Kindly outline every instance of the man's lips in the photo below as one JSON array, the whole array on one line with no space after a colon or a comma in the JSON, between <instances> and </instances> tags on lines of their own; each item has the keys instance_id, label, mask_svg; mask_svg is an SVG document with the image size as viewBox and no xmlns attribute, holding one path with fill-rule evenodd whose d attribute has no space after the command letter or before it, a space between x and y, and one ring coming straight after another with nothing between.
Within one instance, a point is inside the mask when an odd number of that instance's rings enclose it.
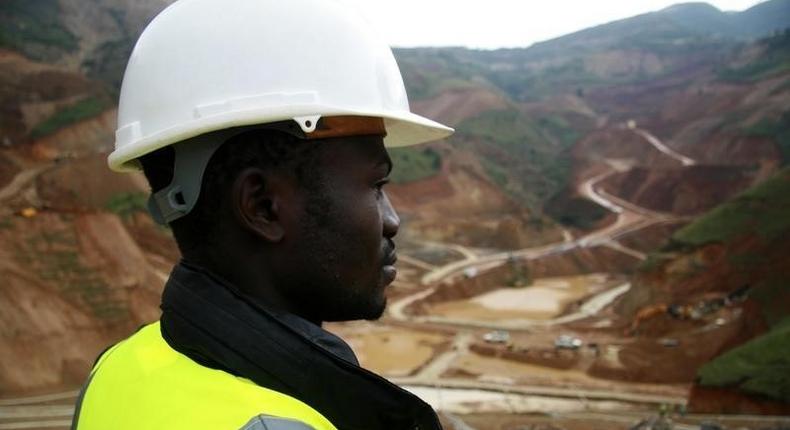
<instances>
[{"instance_id":1,"label":"man's lips","mask_svg":"<svg viewBox=\"0 0 790 430\"><path fill-rule=\"evenodd\" d=\"M384 260L384 265L387 266L394 266L397 261L397 254L394 250L392 252L388 254L386 258Z\"/></svg>"},{"instance_id":2,"label":"man's lips","mask_svg":"<svg viewBox=\"0 0 790 430\"><path fill-rule=\"evenodd\" d=\"M397 254L393 251L388 254L384 261L383 267L382 267L384 286L388 285L392 283L395 279L397 275L397 269L395 268L395 264L397 261Z\"/></svg>"}]
</instances>

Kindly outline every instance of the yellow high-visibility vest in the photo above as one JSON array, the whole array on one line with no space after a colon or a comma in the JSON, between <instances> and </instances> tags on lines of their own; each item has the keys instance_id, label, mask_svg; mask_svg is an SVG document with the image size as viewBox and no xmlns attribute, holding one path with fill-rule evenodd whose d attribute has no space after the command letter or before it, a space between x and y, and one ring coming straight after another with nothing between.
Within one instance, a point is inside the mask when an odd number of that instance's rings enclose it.
<instances>
[{"instance_id":1,"label":"yellow high-visibility vest","mask_svg":"<svg viewBox=\"0 0 790 430\"><path fill-rule=\"evenodd\" d=\"M337 430L330 421L308 405L292 397L258 385L247 379L202 366L169 346L161 335L159 321L144 327L134 335L116 345L105 353L94 367L90 381L78 407L76 430L146 430L150 429L195 430L235 430L244 428L257 417L277 417L306 424L317 430Z\"/></svg>"}]
</instances>

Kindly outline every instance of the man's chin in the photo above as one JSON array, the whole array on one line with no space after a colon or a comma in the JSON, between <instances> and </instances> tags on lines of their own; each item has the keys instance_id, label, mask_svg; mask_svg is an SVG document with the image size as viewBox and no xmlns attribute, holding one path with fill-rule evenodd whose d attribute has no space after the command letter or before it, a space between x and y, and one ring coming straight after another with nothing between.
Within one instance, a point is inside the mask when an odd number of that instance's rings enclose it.
<instances>
[{"instance_id":1,"label":"man's chin","mask_svg":"<svg viewBox=\"0 0 790 430\"><path fill-rule=\"evenodd\" d=\"M385 297L384 301L380 307L373 312L368 316L363 318L362 319L370 321L374 321L379 319L383 316L386 306L386 299Z\"/></svg>"},{"instance_id":2,"label":"man's chin","mask_svg":"<svg viewBox=\"0 0 790 430\"><path fill-rule=\"evenodd\" d=\"M327 315L324 320L326 322L335 322L359 320L363 320L374 321L380 319L383 315L386 308L387 299L384 296L382 299L374 303L368 303L364 306L359 306L352 309L346 309L342 311Z\"/></svg>"}]
</instances>

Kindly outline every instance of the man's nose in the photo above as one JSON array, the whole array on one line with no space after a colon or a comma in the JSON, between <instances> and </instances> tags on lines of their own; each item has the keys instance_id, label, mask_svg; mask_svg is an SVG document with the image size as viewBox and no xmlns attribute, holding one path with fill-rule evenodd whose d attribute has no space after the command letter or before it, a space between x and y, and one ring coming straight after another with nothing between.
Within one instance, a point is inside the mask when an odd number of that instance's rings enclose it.
<instances>
[{"instance_id":1,"label":"man's nose","mask_svg":"<svg viewBox=\"0 0 790 430\"><path fill-rule=\"evenodd\" d=\"M390 201L386 193L384 192L382 202L383 234L384 237L391 238L397 234L400 223L400 219Z\"/></svg>"}]
</instances>

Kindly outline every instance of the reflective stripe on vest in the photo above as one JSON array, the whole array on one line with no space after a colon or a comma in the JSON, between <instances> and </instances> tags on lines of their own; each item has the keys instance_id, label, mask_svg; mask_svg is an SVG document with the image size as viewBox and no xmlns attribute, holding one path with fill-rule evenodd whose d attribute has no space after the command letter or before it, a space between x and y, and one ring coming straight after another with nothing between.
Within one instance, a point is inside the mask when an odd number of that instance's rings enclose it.
<instances>
[{"instance_id":1,"label":"reflective stripe on vest","mask_svg":"<svg viewBox=\"0 0 790 430\"><path fill-rule=\"evenodd\" d=\"M311 407L292 397L257 385L249 380L200 365L170 347L161 336L160 326L157 322L143 328L131 337L119 343L104 354L94 368L88 387L84 393L78 413L77 430L138 430L142 429L235 430L244 428L253 423L255 417L278 417L302 422L318 430L337 430L330 422Z\"/></svg>"}]
</instances>

